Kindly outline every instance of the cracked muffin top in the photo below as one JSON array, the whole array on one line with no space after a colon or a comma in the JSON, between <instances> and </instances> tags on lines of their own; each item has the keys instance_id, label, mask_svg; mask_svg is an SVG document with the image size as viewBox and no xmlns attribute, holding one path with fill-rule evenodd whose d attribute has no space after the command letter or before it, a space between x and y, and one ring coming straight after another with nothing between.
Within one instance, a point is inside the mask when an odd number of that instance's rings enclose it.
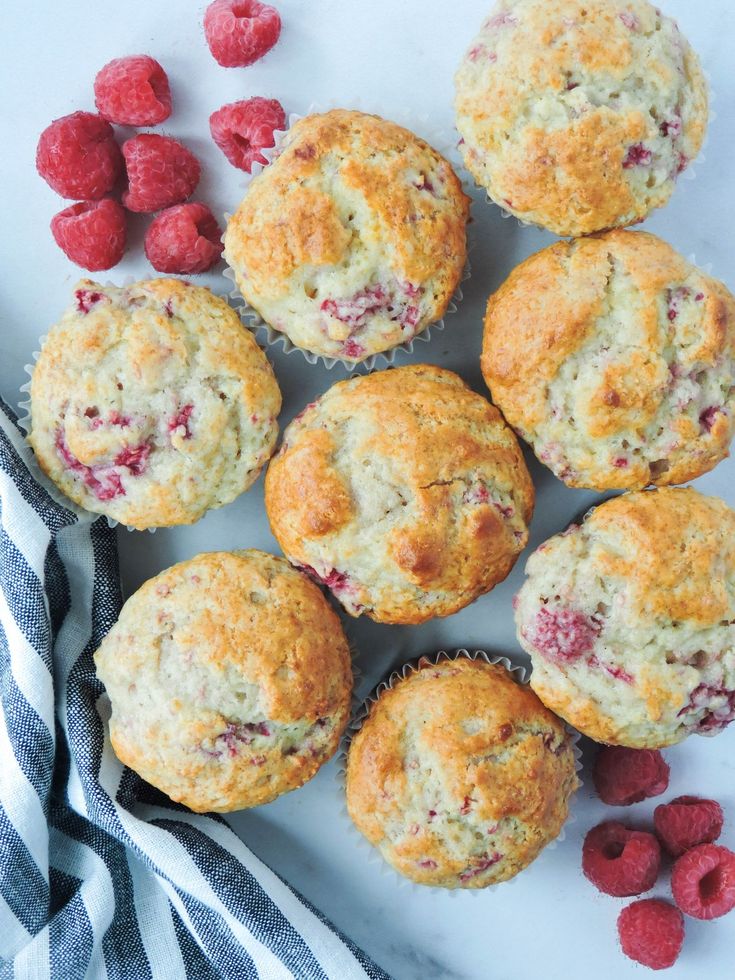
<instances>
[{"instance_id":1,"label":"cracked muffin top","mask_svg":"<svg viewBox=\"0 0 735 980\"><path fill-rule=\"evenodd\" d=\"M265 504L273 532L288 559L327 586L352 616L363 613L380 622L415 624L458 611L506 577L526 543L535 492L516 438L497 410L453 373L428 365L411 365L337 383L286 427L282 445L266 473Z\"/></svg>"},{"instance_id":2,"label":"cracked muffin top","mask_svg":"<svg viewBox=\"0 0 735 980\"><path fill-rule=\"evenodd\" d=\"M549 539L532 554L526 565L526 580L515 601L519 642L533 659L532 686L543 702L582 732L597 741L637 748L659 748L681 741L691 733L714 735L735 719L735 513L719 499L707 497L688 487L626 493L598 506L583 523Z\"/></svg>"},{"instance_id":3,"label":"cracked muffin top","mask_svg":"<svg viewBox=\"0 0 735 980\"><path fill-rule=\"evenodd\" d=\"M564 236L576 236L635 223L669 200L678 177L701 149L708 118L707 87L697 57L675 23L645 0L500 0L470 46L456 75L456 118L465 165L498 205L519 218Z\"/></svg>"},{"instance_id":4,"label":"cracked muffin top","mask_svg":"<svg viewBox=\"0 0 735 980\"><path fill-rule=\"evenodd\" d=\"M349 747L346 775L347 808L354 824L397 872L420 884L452 888L478 889L509 879L532 862L545 845L557 837L567 817L570 799L578 786L572 743L563 723L544 706L529 688L518 683L503 666L462 657L433 664L422 659L419 669L381 693Z\"/></svg>"},{"instance_id":5,"label":"cracked muffin top","mask_svg":"<svg viewBox=\"0 0 735 980\"><path fill-rule=\"evenodd\" d=\"M281 407L280 391L269 362L230 306L208 290L164 277L119 288L82 280L76 287L72 303L58 324L51 328L34 369L31 384L32 429L29 439L42 469L65 494L82 507L139 529L193 523L209 509L229 502L251 486L274 449L278 431L276 419Z\"/></svg>"},{"instance_id":6,"label":"cracked muffin top","mask_svg":"<svg viewBox=\"0 0 735 980\"><path fill-rule=\"evenodd\" d=\"M376 116L345 109L307 116L290 129L275 161L251 182L245 197L228 224L225 236L225 256L243 296L271 327L286 334L295 345L319 355L356 363L408 341L444 315L464 269L469 200L449 163L428 144L404 128Z\"/></svg>"},{"instance_id":7,"label":"cracked muffin top","mask_svg":"<svg viewBox=\"0 0 735 980\"><path fill-rule=\"evenodd\" d=\"M170 797L196 811L231 811L266 803L308 781L335 752L349 716L352 680L348 645L338 618L318 588L281 558L254 550L203 554L169 568L144 584L125 604L118 619L94 655L98 674L113 705L109 728L113 747L120 760Z\"/></svg>"},{"instance_id":8,"label":"cracked muffin top","mask_svg":"<svg viewBox=\"0 0 735 980\"><path fill-rule=\"evenodd\" d=\"M631 489L687 482L710 470L728 454L735 427L735 299L723 284L698 270L659 238L643 232L617 231L553 245L523 261L488 302L481 367L493 399L511 426L532 446L538 458L569 486L597 489Z\"/></svg>"}]
</instances>

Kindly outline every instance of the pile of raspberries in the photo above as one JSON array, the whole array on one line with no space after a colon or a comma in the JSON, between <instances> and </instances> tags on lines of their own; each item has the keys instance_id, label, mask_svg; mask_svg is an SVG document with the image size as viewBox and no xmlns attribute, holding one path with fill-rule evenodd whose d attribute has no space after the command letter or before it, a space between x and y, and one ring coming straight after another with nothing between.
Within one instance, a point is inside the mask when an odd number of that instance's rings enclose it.
<instances>
[{"instance_id":1,"label":"pile of raspberries","mask_svg":"<svg viewBox=\"0 0 735 980\"><path fill-rule=\"evenodd\" d=\"M657 898L637 900L623 909L618 918L618 933L623 952L632 959L655 970L671 967L678 958L684 939L684 914L702 920L718 918L735 908L735 852L714 843L722 832L723 812L718 802L694 796L681 796L656 807L653 816L654 832L634 829L616 820L603 822L588 832L583 843L582 866L584 874L601 892L618 897L637 896L653 888L659 875L663 852L672 859L671 887L674 903ZM607 746L601 749L596 760L593 775L595 788L603 802L616 806L627 806L664 793L669 783L669 767L659 751Z\"/></svg>"},{"instance_id":2,"label":"pile of raspberries","mask_svg":"<svg viewBox=\"0 0 735 980\"><path fill-rule=\"evenodd\" d=\"M147 230L144 245L146 257L158 272L188 275L207 271L221 259L222 231L210 208L203 203L188 201L199 183L202 167L194 154L177 139L154 133L140 133L118 144L112 124L136 127L153 127L168 119L173 109L168 75L157 61L144 54L114 59L99 71L93 84L97 113L77 111L53 121L40 135L36 157L37 171L60 196L77 201L54 216L50 224L54 239L70 260L90 272L110 269L121 260L127 245L126 212L157 213ZM254 63L274 46L281 32L279 12L254 0L214 0L205 11L204 33L212 55L222 67L243 67ZM274 146L274 131L286 128L285 112L278 100L256 97L222 106L209 119L212 138L235 167L250 172L254 163L266 164L262 149ZM122 184L120 200L111 195Z\"/></svg>"}]
</instances>

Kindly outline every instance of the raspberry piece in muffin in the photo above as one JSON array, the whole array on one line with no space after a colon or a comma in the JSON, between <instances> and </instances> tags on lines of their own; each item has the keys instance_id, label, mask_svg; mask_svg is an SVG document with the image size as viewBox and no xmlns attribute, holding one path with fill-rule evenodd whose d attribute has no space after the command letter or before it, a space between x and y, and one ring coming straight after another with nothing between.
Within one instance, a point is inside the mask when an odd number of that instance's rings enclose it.
<instances>
[{"instance_id":1,"label":"raspberry piece in muffin","mask_svg":"<svg viewBox=\"0 0 735 980\"><path fill-rule=\"evenodd\" d=\"M229 305L206 290L176 280L158 279L119 288L82 280L75 291L73 304L49 333L34 370L31 386L32 430L29 439L44 472L77 504L137 528L193 523L208 509L226 504L251 485L274 448L281 400L278 386L265 356Z\"/></svg>"},{"instance_id":2,"label":"raspberry piece in muffin","mask_svg":"<svg viewBox=\"0 0 735 980\"><path fill-rule=\"evenodd\" d=\"M254 550L203 554L168 569L144 584L127 602L95 655L96 668L111 700L110 737L117 756L147 781L195 811L230 811L263 804L302 785L333 755L348 719L352 682L348 644L336 615L314 584L279 558Z\"/></svg>"},{"instance_id":3,"label":"raspberry piece in muffin","mask_svg":"<svg viewBox=\"0 0 735 980\"><path fill-rule=\"evenodd\" d=\"M596 507L581 524L544 542L527 561L525 582L517 596L515 613L520 643L533 659L532 687L546 704L594 741L638 749L658 749L680 741L690 734L717 735L735 718L735 513L720 500L704 496L688 487L626 493ZM559 642L551 646L546 632L538 633L539 618L565 617L571 608L600 627L584 632L584 648L574 647L575 657L558 657Z\"/></svg>"},{"instance_id":4,"label":"raspberry piece in muffin","mask_svg":"<svg viewBox=\"0 0 735 980\"><path fill-rule=\"evenodd\" d=\"M561 236L578 236L639 222L671 197L678 176L701 149L708 118L707 86L698 59L674 21L646 0L500 0L493 15L483 24L456 73L456 120L464 163L494 201L526 222L533 222Z\"/></svg>"},{"instance_id":5,"label":"raspberry piece in muffin","mask_svg":"<svg viewBox=\"0 0 735 980\"><path fill-rule=\"evenodd\" d=\"M286 431L281 449L268 469L265 489L266 509L273 532L287 558L326 585L353 617L364 613L379 622L418 623L458 611L505 578L526 543L534 496L532 484L515 437L495 408L469 389L456 374L426 365L416 365L339 382L295 418Z\"/></svg>"},{"instance_id":6,"label":"raspberry piece in muffin","mask_svg":"<svg viewBox=\"0 0 735 980\"><path fill-rule=\"evenodd\" d=\"M509 879L528 866L561 829L568 813L569 802L578 785L571 741L559 719L545 709L529 689L517 683L502 666L462 657L433 664L422 658L416 670L381 693L349 747L346 771L347 809L354 823L397 872L422 885L476 889Z\"/></svg>"},{"instance_id":7,"label":"raspberry piece in muffin","mask_svg":"<svg viewBox=\"0 0 735 980\"><path fill-rule=\"evenodd\" d=\"M694 847L678 858L672 870L671 884L674 900L681 911L697 919L710 920L728 914L735 906L735 854L727 848L709 843L703 843Z\"/></svg>"},{"instance_id":8,"label":"raspberry piece in muffin","mask_svg":"<svg viewBox=\"0 0 735 980\"><path fill-rule=\"evenodd\" d=\"M201 170L199 162L192 152L177 140L156 134L144 133L127 140L122 147L128 178L128 188L123 195L123 204L129 210L136 212L153 212L184 201L193 193L200 179Z\"/></svg>"},{"instance_id":9,"label":"raspberry piece in muffin","mask_svg":"<svg viewBox=\"0 0 735 980\"><path fill-rule=\"evenodd\" d=\"M586 834L583 847L582 867L585 875L601 892L618 897L626 897L640 894L652 888L658 877L661 859L661 850L656 837L649 833L633 830L618 822L608 821L595 827Z\"/></svg>"},{"instance_id":10,"label":"raspberry piece in muffin","mask_svg":"<svg viewBox=\"0 0 735 980\"><path fill-rule=\"evenodd\" d=\"M281 29L281 21L277 10L273 7L254 0L214 0L206 9L204 20L204 30L207 43L214 58L222 67L247 67L263 57L277 43Z\"/></svg>"},{"instance_id":11,"label":"raspberry piece in muffin","mask_svg":"<svg viewBox=\"0 0 735 980\"><path fill-rule=\"evenodd\" d=\"M55 241L71 261L89 271L98 271L110 269L121 260L125 251L127 234L124 210L118 202L110 198L105 198L100 201L91 201L74 204L55 215L50 226Z\"/></svg>"},{"instance_id":12,"label":"raspberry piece in muffin","mask_svg":"<svg viewBox=\"0 0 735 980\"><path fill-rule=\"evenodd\" d=\"M596 791L601 800L608 805L627 806L661 794L668 788L670 768L659 751L646 749L637 750L618 746L602 746L598 752L593 771L593 779Z\"/></svg>"},{"instance_id":13,"label":"raspberry piece in muffin","mask_svg":"<svg viewBox=\"0 0 735 980\"><path fill-rule=\"evenodd\" d=\"M680 911L668 902L658 899L645 899L633 903L622 910L618 918L618 934L623 953L631 959L654 970L667 969L674 965L682 949L685 934L683 917Z\"/></svg>"},{"instance_id":14,"label":"raspberry piece in muffin","mask_svg":"<svg viewBox=\"0 0 735 980\"><path fill-rule=\"evenodd\" d=\"M223 250L221 229L210 209L198 201L168 208L156 216L146 233L144 245L146 256L156 270L160 272L187 275L205 272L218 262Z\"/></svg>"},{"instance_id":15,"label":"raspberry piece in muffin","mask_svg":"<svg viewBox=\"0 0 735 980\"><path fill-rule=\"evenodd\" d=\"M284 109L277 100L256 97L225 105L211 114L209 121L212 138L233 166L250 173L255 162L265 166L268 161L261 150L273 147L275 142L274 134L276 130L286 130L286 117Z\"/></svg>"},{"instance_id":16,"label":"raspberry piece in muffin","mask_svg":"<svg viewBox=\"0 0 735 980\"><path fill-rule=\"evenodd\" d=\"M735 430L735 299L722 283L703 273L657 237L643 232L614 231L587 239L554 244L524 261L489 300L485 319L482 370L494 400L510 424L525 438L541 461L569 486L597 489L630 489L687 482L710 470L727 455Z\"/></svg>"},{"instance_id":17,"label":"raspberry piece in muffin","mask_svg":"<svg viewBox=\"0 0 735 980\"><path fill-rule=\"evenodd\" d=\"M682 796L676 798L669 803L657 806L654 812L654 824L656 832L667 852L674 857L678 857L696 845L715 841L721 834L723 823L723 810L717 801L691 796Z\"/></svg>"},{"instance_id":18,"label":"raspberry piece in muffin","mask_svg":"<svg viewBox=\"0 0 735 980\"><path fill-rule=\"evenodd\" d=\"M93 113L78 111L54 121L44 130L39 139L36 155L36 166L39 173L52 189L62 197L80 200L97 200L112 190L123 169L123 159L111 125L100 116Z\"/></svg>"},{"instance_id":19,"label":"raspberry piece in muffin","mask_svg":"<svg viewBox=\"0 0 735 980\"><path fill-rule=\"evenodd\" d=\"M444 315L462 274L466 255L466 229L469 201L449 163L420 138L387 120L355 111L335 110L302 118L287 132L277 158L250 183L246 196L225 230L225 255L245 299L272 328L284 332L295 345L319 355L357 362L406 342Z\"/></svg>"},{"instance_id":20,"label":"raspberry piece in muffin","mask_svg":"<svg viewBox=\"0 0 735 980\"><path fill-rule=\"evenodd\" d=\"M134 126L153 126L167 119L171 113L171 95L167 76L161 64L145 54L114 59L99 71L94 81L95 103L100 114L106 119L116 124Z\"/></svg>"}]
</instances>

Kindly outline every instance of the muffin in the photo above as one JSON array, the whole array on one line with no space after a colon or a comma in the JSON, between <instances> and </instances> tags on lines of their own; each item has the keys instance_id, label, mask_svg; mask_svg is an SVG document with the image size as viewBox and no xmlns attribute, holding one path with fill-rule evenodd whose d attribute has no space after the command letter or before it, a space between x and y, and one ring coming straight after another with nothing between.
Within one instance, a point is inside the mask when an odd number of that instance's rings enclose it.
<instances>
[{"instance_id":1,"label":"muffin","mask_svg":"<svg viewBox=\"0 0 735 980\"><path fill-rule=\"evenodd\" d=\"M75 289L73 303L49 333L34 370L31 385L32 430L29 439L42 469L70 499L84 508L138 529L193 523L209 509L227 504L252 485L276 444L281 397L270 363L229 305L209 291L174 279L155 279L120 288L82 280Z\"/></svg>"},{"instance_id":2,"label":"muffin","mask_svg":"<svg viewBox=\"0 0 735 980\"><path fill-rule=\"evenodd\" d=\"M470 203L449 163L429 145L410 132L379 117L344 109L304 117L289 130L277 159L251 182L246 196L225 230L225 255L244 298L271 327L286 334L295 345L316 354L356 363L411 339L444 315L462 274L466 256L466 227Z\"/></svg>"},{"instance_id":3,"label":"muffin","mask_svg":"<svg viewBox=\"0 0 735 980\"><path fill-rule=\"evenodd\" d=\"M287 558L329 588L351 616L364 613L379 622L414 624L458 611L506 577L526 543L534 498L533 486L516 439L496 409L451 372L427 365L412 365L339 382L309 406L285 430L283 444L267 470L264 501L272 530Z\"/></svg>"},{"instance_id":4,"label":"muffin","mask_svg":"<svg viewBox=\"0 0 735 980\"><path fill-rule=\"evenodd\" d=\"M645 0L501 0L470 46L456 75L456 118L465 165L491 198L508 212L564 236L576 236L637 222L668 201L678 177L701 149L708 118L707 87L697 57L673 20Z\"/></svg>"},{"instance_id":5,"label":"muffin","mask_svg":"<svg viewBox=\"0 0 735 980\"><path fill-rule=\"evenodd\" d=\"M145 583L124 605L119 618L95 654L96 668L111 700L110 737L118 759L171 798L197 811L231 811L263 804L304 784L334 754L348 718L352 683L349 649L338 619L316 586L282 559L254 550L203 554L172 567Z\"/></svg>"},{"instance_id":6,"label":"muffin","mask_svg":"<svg viewBox=\"0 0 735 980\"><path fill-rule=\"evenodd\" d=\"M627 493L599 505L585 521L546 541L527 561L526 580L515 601L519 640L534 662L531 684L543 702L585 734L598 741L635 748L657 748L679 742L691 733L714 735L735 719L735 513L717 498L707 498L689 487Z\"/></svg>"},{"instance_id":7,"label":"muffin","mask_svg":"<svg viewBox=\"0 0 735 980\"><path fill-rule=\"evenodd\" d=\"M507 880L529 865L545 845L557 837L568 815L569 800L578 785L571 741L561 721L545 708L530 689L517 683L504 667L465 657L433 664L422 659L417 670L382 693L350 744L346 769L347 811L358 829L396 871L417 883L448 888L476 889Z\"/></svg>"},{"instance_id":8,"label":"muffin","mask_svg":"<svg viewBox=\"0 0 735 980\"><path fill-rule=\"evenodd\" d=\"M517 432L531 444L538 458L569 486L602 490L682 483L704 474L726 456L735 428L735 299L723 284L702 273L655 236L641 232L615 231L590 238L554 244L521 263L488 302L481 367L494 401Z\"/></svg>"}]
</instances>

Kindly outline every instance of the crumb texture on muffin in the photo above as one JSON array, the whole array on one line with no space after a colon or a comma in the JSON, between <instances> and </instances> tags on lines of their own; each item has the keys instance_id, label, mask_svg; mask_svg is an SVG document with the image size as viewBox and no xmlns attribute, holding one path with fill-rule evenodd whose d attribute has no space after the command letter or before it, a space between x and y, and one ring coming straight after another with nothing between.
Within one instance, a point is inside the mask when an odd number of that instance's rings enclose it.
<instances>
[{"instance_id":1,"label":"crumb texture on muffin","mask_svg":"<svg viewBox=\"0 0 735 980\"><path fill-rule=\"evenodd\" d=\"M701 149L709 114L707 88L697 57L675 22L645 0L500 0L469 47L456 76L456 119L464 162L478 183L507 211L561 235L581 235L637 222L669 199L678 176Z\"/></svg>"},{"instance_id":2,"label":"crumb texture on muffin","mask_svg":"<svg viewBox=\"0 0 735 980\"><path fill-rule=\"evenodd\" d=\"M254 179L225 233L225 256L243 296L272 328L285 333L295 345L320 355L356 362L410 340L444 314L462 275L466 254L466 227L470 204L450 164L426 142L399 126L379 117L345 109L305 117L291 128L276 160Z\"/></svg>"},{"instance_id":3,"label":"crumb texture on muffin","mask_svg":"<svg viewBox=\"0 0 735 980\"><path fill-rule=\"evenodd\" d=\"M530 689L517 683L503 666L462 657L433 664L422 660L417 670L382 693L350 743L346 772L347 807L354 824L396 871L418 883L449 888L480 888L509 879L532 862L545 845L557 837L568 815L569 800L578 785L571 741L561 721L545 708Z\"/></svg>"},{"instance_id":4,"label":"crumb texture on muffin","mask_svg":"<svg viewBox=\"0 0 735 980\"><path fill-rule=\"evenodd\" d=\"M569 486L599 489L622 489L682 483L702 475L727 456L735 428L735 299L723 284L694 267L660 239L644 232L614 231L593 237L554 244L524 261L488 301L481 367L494 401L517 432L531 444L538 458Z\"/></svg>"},{"instance_id":5,"label":"crumb texture on muffin","mask_svg":"<svg viewBox=\"0 0 735 980\"><path fill-rule=\"evenodd\" d=\"M174 799L197 811L229 811L260 805L302 785L334 754L349 715L352 679L348 646L338 618L316 586L282 559L255 550L203 554L172 567L145 583L124 605L119 618L95 654L96 668L111 700L110 737L119 760Z\"/></svg>"},{"instance_id":6,"label":"crumb texture on muffin","mask_svg":"<svg viewBox=\"0 0 735 980\"><path fill-rule=\"evenodd\" d=\"M581 526L574 525L542 544L527 561L525 582L515 600L519 641L533 659L532 686L542 701L589 737L602 742L638 748L658 748L681 741L691 733L715 735L735 719L735 513L717 498L706 497L689 487L626 493L598 506Z\"/></svg>"},{"instance_id":7,"label":"crumb texture on muffin","mask_svg":"<svg viewBox=\"0 0 735 980\"><path fill-rule=\"evenodd\" d=\"M267 358L229 305L208 290L164 277L120 288L83 280L76 286L72 304L50 332L34 369L31 386L32 430L29 439L42 469L67 496L81 506L139 529L196 522L209 509L230 502L253 483L276 444L282 395Z\"/></svg>"},{"instance_id":8,"label":"crumb texture on muffin","mask_svg":"<svg viewBox=\"0 0 735 980\"><path fill-rule=\"evenodd\" d=\"M304 410L286 429L283 442L266 475L266 508L273 532L288 559L327 586L352 616L363 612L381 622L414 623L456 612L506 577L526 543L534 499L533 486L516 439L496 409L451 372L427 365L413 365L339 382Z\"/></svg>"}]
</instances>

